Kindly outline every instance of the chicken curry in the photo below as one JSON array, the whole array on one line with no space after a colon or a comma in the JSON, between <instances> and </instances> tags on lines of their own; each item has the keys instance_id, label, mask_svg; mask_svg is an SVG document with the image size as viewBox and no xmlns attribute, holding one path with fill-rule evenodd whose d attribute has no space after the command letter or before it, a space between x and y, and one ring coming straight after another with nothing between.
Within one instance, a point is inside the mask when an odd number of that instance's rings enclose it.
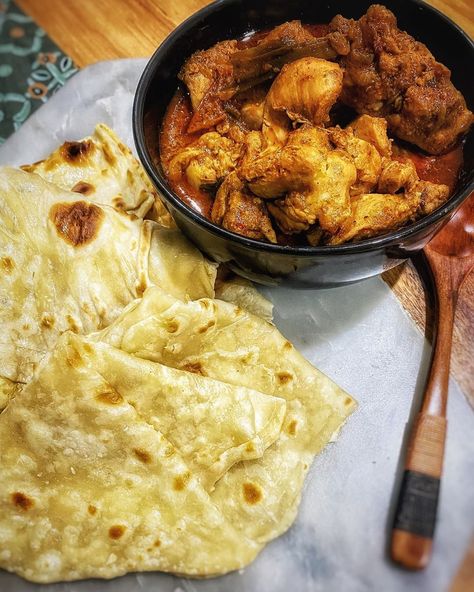
<instances>
[{"instance_id":1,"label":"chicken curry","mask_svg":"<svg viewBox=\"0 0 474 592\"><path fill-rule=\"evenodd\" d=\"M303 25L296 20L240 40L227 40L190 56L179 73L184 86L179 87L166 112L160 136L160 161L172 189L185 202L217 225L243 236L272 243L296 245L340 244L387 233L430 213L446 201L454 189L462 164L462 141L474 119L459 91L452 85L449 69L437 62L426 46L398 28L395 16L384 6L374 5L357 21L338 15L327 25Z\"/></svg>"}]
</instances>

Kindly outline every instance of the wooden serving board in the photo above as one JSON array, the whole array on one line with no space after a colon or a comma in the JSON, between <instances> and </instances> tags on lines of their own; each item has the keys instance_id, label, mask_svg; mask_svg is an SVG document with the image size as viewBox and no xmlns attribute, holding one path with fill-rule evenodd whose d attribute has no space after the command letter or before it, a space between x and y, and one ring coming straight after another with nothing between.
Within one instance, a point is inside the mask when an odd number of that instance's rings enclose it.
<instances>
[{"instance_id":1,"label":"wooden serving board","mask_svg":"<svg viewBox=\"0 0 474 592\"><path fill-rule=\"evenodd\" d=\"M61 0L16 0L21 8L32 16L45 30L50 37L81 67L103 60L128 57L148 57L169 33L174 28L188 16L206 4L208 0L139 0L132 2L124 0L83 0L79 2L65 2ZM463 391L474 406L474 348L474 274L470 275L462 291L455 325L452 366L452 371ZM386 273L383 278L391 287L410 316L429 337L431 332L430 311L426 304L426 296L418 274L411 263ZM431 4L445 13L474 37L474 3L463 0L429 0Z\"/></svg>"}]
</instances>

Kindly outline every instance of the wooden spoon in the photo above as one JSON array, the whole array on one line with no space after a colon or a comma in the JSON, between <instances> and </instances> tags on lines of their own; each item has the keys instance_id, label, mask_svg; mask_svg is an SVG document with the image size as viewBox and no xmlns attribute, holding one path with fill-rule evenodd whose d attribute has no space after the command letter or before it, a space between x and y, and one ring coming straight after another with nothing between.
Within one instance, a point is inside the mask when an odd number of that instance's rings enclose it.
<instances>
[{"instance_id":1,"label":"wooden spoon","mask_svg":"<svg viewBox=\"0 0 474 592\"><path fill-rule=\"evenodd\" d=\"M442 470L447 422L446 417L450 360L455 309L461 285L474 266L474 194L471 194L451 220L425 247L423 253L431 270L435 289L435 317L438 321L429 375L421 409L412 428L401 489L399 496L391 542L391 555L393 560L410 569L422 569L429 563L437 514L438 496Z\"/></svg>"}]
</instances>

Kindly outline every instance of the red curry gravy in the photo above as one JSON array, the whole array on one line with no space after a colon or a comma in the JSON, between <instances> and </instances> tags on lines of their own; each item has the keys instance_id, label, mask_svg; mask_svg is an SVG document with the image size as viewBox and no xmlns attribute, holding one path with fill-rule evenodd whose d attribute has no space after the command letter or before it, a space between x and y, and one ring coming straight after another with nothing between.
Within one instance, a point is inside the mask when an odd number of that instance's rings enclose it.
<instances>
[{"instance_id":1,"label":"red curry gravy","mask_svg":"<svg viewBox=\"0 0 474 592\"><path fill-rule=\"evenodd\" d=\"M167 108L160 133L160 156L163 167L166 173L171 158L180 150L198 139L203 132L188 133L187 129L193 113L189 96L183 88L179 87ZM434 183L447 185L452 195L460 173L463 162L463 148L462 143L446 154L438 156L428 155L419 151L414 147L397 147L397 154L392 157L402 160L407 158L413 161L420 179ZM170 186L180 199L202 215L209 219L214 197L210 192L197 189L190 185L184 173L179 180L169 180ZM249 34L239 41L239 48L252 47L263 37L267 34L266 30ZM328 25L322 24L305 25L306 29L316 37L325 36L328 31ZM279 235L278 242L287 242Z\"/></svg>"}]
</instances>

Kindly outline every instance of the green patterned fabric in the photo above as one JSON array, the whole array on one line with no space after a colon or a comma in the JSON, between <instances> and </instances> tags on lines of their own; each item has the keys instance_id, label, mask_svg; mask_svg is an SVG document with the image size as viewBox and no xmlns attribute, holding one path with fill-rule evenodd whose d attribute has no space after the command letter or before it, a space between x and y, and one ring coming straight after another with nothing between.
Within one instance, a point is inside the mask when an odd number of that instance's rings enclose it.
<instances>
[{"instance_id":1,"label":"green patterned fabric","mask_svg":"<svg viewBox=\"0 0 474 592\"><path fill-rule=\"evenodd\" d=\"M77 70L71 59L62 52L36 23L16 6L12 0L0 0L0 144L4 142L13 132L17 130L28 117L32 113L50 98Z\"/></svg>"}]
</instances>

